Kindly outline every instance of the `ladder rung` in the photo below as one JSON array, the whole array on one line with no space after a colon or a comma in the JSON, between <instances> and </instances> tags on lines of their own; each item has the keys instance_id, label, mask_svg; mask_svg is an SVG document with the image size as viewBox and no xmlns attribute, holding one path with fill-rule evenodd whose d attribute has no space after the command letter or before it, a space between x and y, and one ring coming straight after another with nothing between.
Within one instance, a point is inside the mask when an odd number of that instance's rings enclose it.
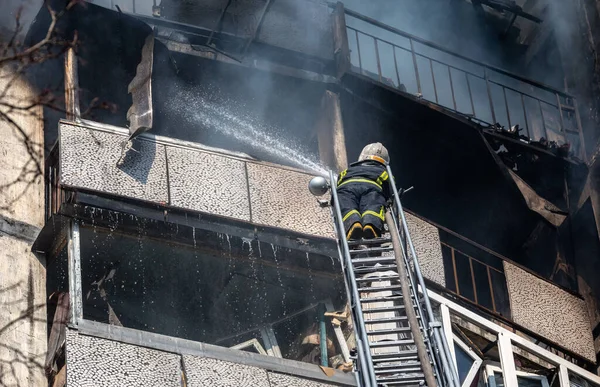
<instances>
[{"instance_id":1,"label":"ladder rung","mask_svg":"<svg viewBox=\"0 0 600 387\"><path fill-rule=\"evenodd\" d=\"M393 251L393 246L388 246L390 247L374 247L363 249L352 249L349 251L351 256L353 256L361 254L366 254L381 253Z\"/></svg>"},{"instance_id":2,"label":"ladder rung","mask_svg":"<svg viewBox=\"0 0 600 387\"><path fill-rule=\"evenodd\" d=\"M381 302L400 301L404 298L400 295L392 295L390 296L368 297L360 299L360 302Z\"/></svg>"},{"instance_id":3,"label":"ladder rung","mask_svg":"<svg viewBox=\"0 0 600 387\"><path fill-rule=\"evenodd\" d=\"M387 263L391 263L391 262L395 263L396 261L395 257L393 256L381 256L383 257L378 257L358 258L354 258L353 257L352 262L355 266L358 264L366 264Z\"/></svg>"},{"instance_id":4,"label":"ladder rung","mask_svg":"<svg viewBox=\"0 0 600 387\"><path fill-rule=\"evenodd\" d=\"M392 238L388 238L384 237L383 238L365 239L347 241L349 246L366 245L371 245L375 244L390 243Z\"/></svg>"},{"instance_id":5,"label":"ladder rung","mask_svg":"<svg viewBox=\"0 0 600 387\"><path fill-rule=\"evenodd\" d=\"M378 383L386 383L384 384L386 387L393 386L410 385L421 386L425 386L425 382L423 374L418 375L401 377L393 376L395 377L378 377L377 380Z\"/></svg>"},{"instance_id":6,"label":"ladder rung","mask_svg":"<svg viewBox=\"0 0 600 387\"><path fill-rule=\"evenodd\" d=\"M414 340L410 339L405 339L407 340L390 340L375 342L369 342L369 347L372 348L379 348L394 347L398 346L415 345L415 344Z\"/></svg>"},{"instance_id":7,"label":"ladder rung","mask_svg":"<svg viewBox=\"0 0 600 387\"><path fill-rule=\"evenodd\" d=\"M382 276L362 278L358 278L357 277L356 282L378 282L392 280L397 280L399 279L399 275L389 275L387 276ZM390 288L386 285L386 289Z\"/></svg>"},{"instance_id":8,"label":"ladder rung","mask_svg":"<svg viewBox=\"0 0 600 387\"><path fill-rule=\"evenodd\" d=\"M375 370L375 375L385 375L401 373L413 373L422 372L420 365L416 365L418 366L406 367L399 367L382 370Z\"/></svg>"},{"instance_id":9,"label":"ladder rung","mask_svg":"<svg viewBox=\"0 0 600 387\"><path fill-rule=\"evenodd\" d=\"M417 350L408 350L399 352L378 354L372 354L373 363L386 363L394 361L418 360Z\"/></svg>"},{"instance_id":10,"label":"ladder rung","mask_svg":"<svg viewBox=\"0 0 600 387\"><path fill-rule=\"evenodd\" d=\"M401 290L401 285L385 285L387 286L375 287L369 287L357 288L358 292L366 292L370 293L373 292L388 291Z\"/></svg>"},{"instance_id":11,"label":"ladder rung","mask_svg":"<svg viewBox=\"0 0 600 387\"><path fill-rule=\"evenodd\" d=\"M376 370L384 370L391 369L404 368L402 369L413 367L421 367L421 363L418 361L406 361L402 363L398 362L396 362L386 361L387 364L375 365L374 368Z\"/></svg>"},{"instance_id":12,"label":"ladder rung","mask_svg":"<svg viewBox=\"0 0 600 387\"><path fill-rule=\"evenodd\" d=\"M387 323L400 322L408 321L406 316L394 316L396 317L382 318L372 319L368 319L364 320L366 326L367 325L371 325Z\"/></svg>"},{"instance_id":13,"label":"ladder rung","mask_svg":"<svg viewBox=\"0 0 600 387\"><path fill-rule=\"evenodd\" d=\"M356 267L354 268L354 272L360 274L370 273L377 272L394 270L398 267L394 264L395 265L377 265L379 266L372 265L374 266Z\"/></svg>"},{"instance_id":14,"label":"ladder rung","mask_svg":"<svg viewBox=\"0 0 600 387\"><path fill-rule=\"evenodd\" d=\"M403 310L405 309L404 305L390 305L392 306L388 306L369 308L362 307L363 314L369 314L387 312L398 311Z\"/></svg>"},{"instance_id":15,"label":"ladder rung","mask_svg":"<svg viewBox=\"0 0 600 387\"><path fill-rule=\"evenodd\" d=\"M384 329L378 330L368 331L366 332L367 336L385 335L389 334L404 333L412 331L410 327L399 327L397 328Z\"/></svg>"}]
</instances>

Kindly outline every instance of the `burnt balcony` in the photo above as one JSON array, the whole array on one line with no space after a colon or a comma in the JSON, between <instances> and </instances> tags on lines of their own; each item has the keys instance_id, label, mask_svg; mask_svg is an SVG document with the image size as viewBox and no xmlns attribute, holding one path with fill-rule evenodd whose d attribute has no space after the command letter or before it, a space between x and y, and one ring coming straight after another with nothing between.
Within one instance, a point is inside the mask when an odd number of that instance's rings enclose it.
<instances>
[{"instance_id":1,"label":"burnt balcony","mask_svg":"<svg viewBox=\"0 0 600 387\"><path fill-rule=\"evenodd\" d=\"M574 96L544 84L450 51L432 42L417 37L350 10L345 9L345 17L350 73L369 78L386 87L418 97L435 106L455 113L482 126L486 130L513 138L517 141L550 151L564 157L570 155L584 160L583 136L577 101Z\"/></svg>"},{"instance_id":2,"label":"burnt balcony","mask_svg":"<svg viewBox=\"0 0 600 387\"><path fill-rule=\"evenodd\" d=\"M289 250L286 254L300 269L340 273L329 209L321 207L307 189L308 182L315 173L253 160L247 156L162 137L145 134L134 141L133 149L123 150L128 133L125 129L87 122L80 124L65 121L60 124L60 141L48 161L48 223L40 238L51 238L56 216L81 219L83 231L91 225L95 228L81 233L107 246L113 240L98 229L104 227L108 236L117 225L133 235L145 235L151 224L160 224L155 237L176 240L191 246L201 245L213 252L231 249L231 241L238 245L238 255L270 250L274 244ZM511 324L577 357L593 360L593 347L590 325L583 299L567 289L561 288L524 267L439 225L409 213L408 221L424 276L436 291L448 294L491 318Z\"/></svg>"}]
</instances>

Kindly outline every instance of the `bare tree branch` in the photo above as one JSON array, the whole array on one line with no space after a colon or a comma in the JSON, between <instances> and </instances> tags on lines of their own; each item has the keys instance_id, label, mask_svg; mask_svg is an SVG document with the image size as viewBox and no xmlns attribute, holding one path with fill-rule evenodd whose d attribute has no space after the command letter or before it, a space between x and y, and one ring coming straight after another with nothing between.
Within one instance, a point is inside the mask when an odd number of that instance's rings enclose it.
<instances>
[{"instance_id":1,"label":"bare tree branch","mask_svg":"<svg viewBox=\"0 0 600 387\"><path fill-rule=\"evenodd\" d=\"M70 38L65 38L57 29L60 18L79 4L85 5L82 0L70 0L64 8L59 11L53 9L47 1L45 5L50 17L50 23L41 40L30 46L26 46L18 40L24 27L21 20L23 8L17 9L13 31L6 32L4 37L0 35L0 125L5 124L13 133L15 139L22 145L27 158L19 157L6 161L22 164L9 167L16 172L8 181L0 182L0 200L0 211L9 211L33 189L40 183L44 175L44 154L47 149L42 140L35 140L30 128L32 125L23 124L24 120L29 123L43 120L42 109L47 109L66 115L64 90L53 90L46 88L23 97L20 86L29 70L33 67L53 59L61 58L69 49L77 49L79 41L77 31L73 31ZM100 110L116 111L116 105L95 98L86 106L82 106L82 117L93 118L93 111ZM18 192L8 190L14 186L18 186Z\"/></svg>"}]
</instances>

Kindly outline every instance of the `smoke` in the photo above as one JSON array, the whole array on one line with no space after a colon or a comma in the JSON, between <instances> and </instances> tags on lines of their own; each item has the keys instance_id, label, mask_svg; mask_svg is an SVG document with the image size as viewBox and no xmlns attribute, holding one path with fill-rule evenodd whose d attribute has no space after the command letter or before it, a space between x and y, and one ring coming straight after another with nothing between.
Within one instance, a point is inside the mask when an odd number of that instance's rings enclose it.
<instances>
[{"instance_id":1,"label":"smoke","mask_svg":"<svg viewBox=\"0 0 600 387\"><path fill-rule=\"evenodd\" d=\"M173 103L168 106L172 113L183 119L189 127L199 127L204 133L205 138L215 135L221 137L221 143L226 142L228 150L233 146L241 146L241 150L247 153L257 154L268 160L309 170L325 176L327 175L327 170L317 162L317 156L311 153L305 144L293 139L294 136L286 135L284 130L267 124L261 119L240 109L237 101L220 98L216 99L206 94L190 88L182 88L170 98L175 101L186 101L186 103ZM196 107L191 109L190 105Z\"/></svg>"},{"instance_id":2,"label":"smoke","mask_svg":"<svg viewBox=\"0 0 600 387\"><path fill-rule=\"evenodd\" d=\"M379 0L370 2L358 0L344 0L345 7L372 18L405 32L435 43L449 50L476 60L503 67L514 67L510 59L505 56L505 41L500 41L497 34L491 31L483 20L477 16L471 4L465 1L446 1L432 0L410 1Z\"/></svg>"},{"instance_id":3,"label":"smoke","mask_svg":"<svg viewBox=\"0 0 600 387\"><path fill-rule=\"evenodd\" d=\"M19 17L20 27L20 31L17 36L19 41L23 40L28 29L35 17L41 5L41 1L29 0L2 0L1 12L0 13L0 41L13 35L17 28L16 18Z\"/></svg>"}]
</instances>

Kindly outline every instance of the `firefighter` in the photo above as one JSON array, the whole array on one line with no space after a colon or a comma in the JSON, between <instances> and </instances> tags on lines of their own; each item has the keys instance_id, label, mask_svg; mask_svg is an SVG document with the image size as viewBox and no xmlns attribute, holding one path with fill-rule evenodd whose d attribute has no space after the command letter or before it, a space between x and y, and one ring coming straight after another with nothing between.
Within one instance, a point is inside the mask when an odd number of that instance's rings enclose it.
<instances>
[{"instance_id":1,"label":"firefighter","mask_svg":"<svg viewBox=\"0 0 600 387\"><path fill-rule=\"evenodd\" d=\"M382 235L386 202L390 196L389 178L386 167L389 162L389 155L387 149L380 143L373 143L364 147L357 162L353 163L345 170L341 172L338 178L337 187L338 196L347 238L349 240L378 238Z\"/></svg>"}]
</instances>

